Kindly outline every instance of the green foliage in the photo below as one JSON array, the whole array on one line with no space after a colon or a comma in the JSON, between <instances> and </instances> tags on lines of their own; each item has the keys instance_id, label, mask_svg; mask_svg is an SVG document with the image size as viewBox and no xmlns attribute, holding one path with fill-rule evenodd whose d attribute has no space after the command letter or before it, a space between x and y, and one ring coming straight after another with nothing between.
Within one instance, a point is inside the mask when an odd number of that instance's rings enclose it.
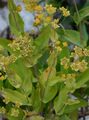
<instances>
[{"instance_id":1,"label":"green foliage","mask_svg":"<svg viewBox=\"0 0 89 120\"><path fill-rule=\"evenodd\" d=\"M87 84L89 84L89 59L88 38L87 27L86 22L84 22L89 15L89 6L85 7L78 11L80 13L74 13L73 18L72 22L76 25L76 29L66 29L62 25L63 21L61 21L62 17L59 22L55 22L54 15L52 17L52 10L55 11L55 8L49 5L46 9L49 11L50 15L47 13L45 17L47 17L47 15L51 16L53 21L51 21L47 24L45 20L40 22L41 26L37 26L39 22L38 19L36 26L38 30L38 33L35 33L35 31L31 31L30 33L24 33L24 24L22 19L17 10L17 6L15 4L13 0L8 0L9 16L10 28L16 39L11 41L6 39L0 38L0 95L2 96L0 99L0 113L5 115L9 120L67 120L78 120L78 108L84 107L88 105L88 103L84 97L89 95L88 90L89 88ZM48 3L52 2L53 6L57 6L58 9L63 2L63 0L57 2L49 0ZM61 8L65 14L62 15L66 17L69 15L69 11L65 8ZM73 12L71 8L71 13ZM34 6L31 10L33 10ZM58 25L60 26L58 29ZM59 9L58 10L60 13Z\"/></svg>"},{"instance_id":2,"label":"green foliage","mask_svg":"<svg viewBox=\"0 0 89 120\"><path fill-rule=\"evenodd\" d=\"M16 6L13 1L14 0L8 0L8 7L10 12L9 17L10 24L10 28L13 34L19 35L24 32L24 23L22 19L21 18L21 17L16 10Z\"/></svg>"},{"instance_id":3,"label":"green foliage","mask_svg":"<svg viewBox=\"0 0 89 120\"><path fill-rule=\"evenodd\" d=\"M89 16L89 6L85 7L84 8L80 10L78 14L76 12L74 15L74 19L76 23L77 24L79 24L82 20L83 22L84 18L87 18L85 17Z\"/></svg>"}]
</instances>

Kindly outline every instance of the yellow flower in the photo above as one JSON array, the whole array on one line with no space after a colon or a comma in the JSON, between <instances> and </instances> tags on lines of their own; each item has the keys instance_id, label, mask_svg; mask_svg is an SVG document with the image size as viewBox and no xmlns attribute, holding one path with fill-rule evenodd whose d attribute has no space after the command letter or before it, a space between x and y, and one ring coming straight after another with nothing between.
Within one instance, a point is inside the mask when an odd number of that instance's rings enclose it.
<instances>
[{"instance_id":1,"label":"yellow flower","mask_svg":"<svg viewBox=\"0 0 89 120\"><path fill-rule=\"evenodd\" d=\"M84 60L80 61L76 61L74 62L70 65L72 70L76 71L77 73L77 71L84 72L87 68L88 63Z\"/></svg>"},{"instance_id":2,"label":"yellow flower","mask_svg":"<svg viewBox=\"0 0 89 120\"><path fill-rule=\"evenodd\" d=\"M0 114L5 114L6 113L6 109L4 107L0 107Z\"/></svg>"},{"instance_id":3,"label":"yellow flower","mask_svg":"<svg viewBox=\"0 0 89 120\"><path fill-rule=\"evenodd\" d=\"M84 56L89 56L89 50L85 48L83 52Z\"/></svg>"},{"instance_id":4,"label":"yellow flower","mask_svg":"<svg viewBox=\"0 0 89 120\"><path fill-rule=\"evenodd\" d=\"M11 116L18 117L19 113L19 110L15 108L12 108L11 111Z\"/></svg>"},{"instance_id":5,"label":"yellow flower","mask_svg":"<svg viewBox=\"0 0 89 120\"><path fill-rule=\"evenodd\" d=\"M61 42L60 41L56 41L55 44L55 46L59 46Z\"/></svg>"},{"instance_id":6,"label":"yellow flower","mask_svg":"<svg viewBox=\"0 0 89 120\"><path fill-rule=\"evenodd\" d=\"M34 10L37 11L42 11L43 7L42 9L42 6L38 5L36 6L35 6Z\"/></svg>"},{"instance_id":7,"label":"yellow flower","mask_svg":"<svg viewBox=\"0 0 89 120\"><path fill-rule=\"evenodd\" d=\"M17 12L21 12L22 10L21 4L20 6L19 4L16 8Z\"/></svg>"},{"instance_id":8,"label":"yellow flower","mask_svg":"<svg viewBox=\"0 0 89 120\"><path fill-rule=\"evenodd\" d=\"M63 65L65 69L68 69L70 60L66 57L65 57L61 59L61 65Z\"/></svg>"},{"instance_id":9,"label":"yellow flower","mask_svg":"<svg viewBox=\"0 0 89 120\"><path fill-rule=\"evenodd\" d=\"M51 22L52 27L55 29L59 27L58 23L59 21L60 20L56 19L55 20Z\"/></svg>"},{"instance_id":10,"label":"yellow flower","mask_svg":"<svg viewBox=\"0 0 89 120\"><path fill-rule=\"evenodd\" d=\"M50 14L54 14L56 12L56 8L51 5L47 5L47 3L45 8L49 15Z\"/></svg>"},{"instance_id":11,"label":"yellow flower","mask_svg":"<svg viewBox=\"0 0 89 120\"><path fill-rule=\"evenodd\" d=\"M66 17L70 15L70 10L69 12L66 8L62 7L60 8L59 8L62 13L64 17Z\"/></svg>"},{"instance_id":12,"label":"yellow flower","mask_svg":"<svg viewBox=\"0 0 89 120\"><path fill-rule=\"evenodd\" d=\"M61 77L63 80L67 82L69 80L74 80L76 76L77 75L73 73L69 74L71 73L67 74L62 74Z\"/></svg>"},{"instance_id":13,"label":"yellow flower","mask_svg":"<svg viewBox=\"0 0 89 120\"><path fill-rule=\"evenodd\" d=\"M37 14L35 17L39 19L43 19L44 15L41 13L42 14Z\"/></svg>"},{"instance_id":14,"label":"yellow flower","mask_svg":"<svg viewBox=\"0 0 89 120\"><path fill-rule=\"evenodd\" d=\"M0 80L2 81L5 80L5 76L1 75L3 76L0 76Z\"/></svg>"},{"instance_id":15,"label":"yellow flower","mask_svg":"<svg viewBox=\"0 0 89 120\"><path fill-rule=\"evenodd\" d=\"M33 9L33 8L30 4L26 4L25 7L27 11L32 11Z\"/></svg>"},{"instance_id":16,"label":"yellow flower","mask_svg":"<svg viewBox=\"0 0 89 120\"><path fill-rule=\"evenodd\" d=\"M46 24L47 23L50 23L52 18L49 16L48 15L45 19Z\"/></svg>"},{"instance_id":17,"label":"yellow flower","mask_svg":"<svg viewBox=\"0 0 89 120\"><path fill-rule=\"evenodd\" d=\"M59 46L56 47L56 48L58 52L61 52L62 50L63 49Z\"/></svg>"},{"instance_id":18,"label":"yellow flower","mask_svg":"<svg viewBox=\"0 0 89 120\"><path fill-rule=\"evenodd\" d=\"M73 62L70 66L71 68L71 69L77 72L78 71L79 71L80 62L78 61Z\"/></svg>"},{"instance_id":19,"label":"yellow flower","mask_svg":"<svg viewBox=\"0 0 89 120\"><path fill-rule=\"evenodd\" d=\"M74 49L75 55L79 55L77 56L82 57L83 56L83 52L82 48L81 48L77 46L75 46Z\"/></svg>"},{"instance_id":20,"label":"yellow flower","mask_svg":"<svg viewBox=\"0 0 89 120\"><path fill-rule=\"evenodd\" d=\"M16 37L15 41L14 39L13 42L11 42L8 46L14 51L16 56L12 55L10 56L10 60L14 62L16 59L23 56L24 57L26 57L30 55L30 57L34 47L32 43L32 39L30 38L28 34L24 34L24 36L20 35L22 36Z\"/></svg>"},{"instance_id":21,"label":"yellow flower","mask_svg":"<svg viewBox=\"0 0 89 120\"><path fill-rule=\"evenodd\" d=\"M28 4L28 0L22 0L22 2L26 4L27 2Z\"/></svg>"},{"instance_id":22,"label":"yellow flower","mask_svg":"<svg viewBox=\"0 0 89 120\"><path fill-rule=\"evenodd\" d=\"M68 46L68 43L67 42L63 42L63 46L66 47Z\"/></svg>"},{"instance_id":23,"label":"yellow flower","mask_svg":"<svg viewBox=\"0 0 89 120\"><path fill-rule=\"evenodd\" d=\"M37 26L41 24L41 20L38 18L36 18L34 22L34 25Z\"/></svg>"},{"instance_id":24,"label":"yellow flower","mask_svg":"<svg viewBox=\"0 0 89 120\"><path fill-rule=\"evenodd\" d=\"M75 79L76 75L74 74L67 74L67 77L65 77L69 80Z\"/></svg>"},{"instance_id":25,"label":"yellow flower","mask_svg":"<svg viewBox=\"0 0 89 120\"><path fill-rule=\"evenodd\" d=\"M84 72L88 67L87 65L89 64L84 60L82 60L80 64L80 72Z\"/></svg>"}]
</instances>

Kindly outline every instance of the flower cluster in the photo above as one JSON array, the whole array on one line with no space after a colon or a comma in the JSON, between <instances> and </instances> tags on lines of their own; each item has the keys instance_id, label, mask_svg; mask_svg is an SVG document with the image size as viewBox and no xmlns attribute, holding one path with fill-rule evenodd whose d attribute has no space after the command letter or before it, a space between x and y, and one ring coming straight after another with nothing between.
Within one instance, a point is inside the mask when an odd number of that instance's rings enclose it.
<instances>
[{"instance_id":1,"label":"flower cluster","mask_svg":"<svg viewBox=\"0 0 89 120\"><path fill-rule=\"evenodd\" d=\"M59 8L62 13L64 17L66 17L70 15L70 10L69 12L66 8L62 7L60 8Z\"/></svg>"},{"instance_id":2,"label":"flower cluster","mask_svg":"<svg viewBox=\"0 0 89 120\"><path fill-rule=\"evenodd\" d=\"M76 85L76 76L78 76L74 73L69 73L67 74L61 74L61 78L64 82L65 85L69 88L73 90L74 87L75 89ZM72 91L71 90L71 92L72 92Z\"/></svg>"},{"instance_id":3,"label":"flower cluster","mask_svg":"<svg viewBox=\"0 0 89 120\"><path fill-rule=\"evenodd\" d=\"M2 81L6 79L7 77L6 72L1 65L0 68L1 66L0 71L0 81Z\"/></svg>"},{"instance_id":4,"label":"flower cluster","mask_svg":"<svg viewBox=\"0 0 89 120\"><path fill-rule=\"evenodd\" d=\"M69 74L71 73L67 74L62 74L61 77L63 80L64 81L71 80L76 78L76 74L73 73Z\"/></svg>"},{"instance_id":5,"label":"flower cluster","mask_svg":"<svg viewBox=\"0 0 89 120\"><path fill-rule=\"evenodd\" d=\"M57 8L51 5L46 4L45 6L41 6L38 2L37 0L29 0L31 1L27 0L23 0L23 2L25 6L25 8L27 11L34 12L35 17L33 25L37 27L37 26L42 25L47 26L45 25L51 24L51 26L55 29L59 27L58 22L59 24L59 19L55 19L53 18L54 14L55 13L56 13ZM62 11L63 16L67 17L68 16L70 15L70 12L66 9L63 7L62 7L58 10ZM21 7L19 6L17 6L18 11L22 10L21 9Z\"/></svg>"},{"instance_id":6,"label":"flower cluster","mask_svg":"<svg viewBox=\"0 0 89 120\"><path fill-rule=\"evenodd\" d=\"M71 69L77 72L78 71L83 72L88 68L88 64L85 60L79 61L80 60L76 61L72 63L71 63L70 67L71 65Z\"/></svg>"},{"instance_id":7,"label":"flower cluster","mask_svg":"<svg viewBox=\"0 0 89 120\"><path fill-rule=\"evenodd\" d=\"M17 37L14 41L13 39L13 43L12 41L8 46L15 52L17 57L19 58L20 57L26 57L30 55L31 55L31 54L33 50L32 39L28 37L30 36L28 35L23 35L25 36L21 36Z\"/></svg>"},{"instance_id":8,"label":"flower cluster","mask_svg":"<svg viewBox=\"0 0 89 120\"><path fill-rule=\"evenodd\" d=\"M35 9L36 4L37 5L38 0L23 0L23 2L25 5L26 10L29 11L34 11Z\"/></svg>"},{"instance_id":9,"label":"flower cluster","mask_svg":"<svg viewBox=\"0 0 89 120\"><path fill-rule=\"evenodd\" d=\"M66 42L56 41L55 43L55 47L58 52L61 52L63 48L67 47L68 45L68 43Z\"/></svg>"},{"instance_id":10,"label":"flower cluster","mask_svg":"<svg viewBox=\"0 0 89 120\"><path fill-rule=\"evenodd\" d=\"M81 57L85 56L88 57L89 55L89 50L87 48L83 49L77 46L74 47L74 52L71 53L71 56Z\"/></svg>"},{"instance_id":11,"label":"flower cluster","mask_svg":"<svg viewBox=\"0 0 89 120\"><path fill-rule=\"evenodd\" d=\"M47 5L43 7L40 5L36 6L35 7L35 18L34 25L36 26L44 24L43 25L45 26L49 24L51 24L54 29L55 27L55 29L59 27L58 24L59 20L57 19L53 20L53 14L56 12L56 8L51 5Z\"/></svg>"},{"instance_id":12,"label":"flower cluster","mask_svg":"<svg viewBox=\"0 0 89 120\"><path fill-rule=\"evenodd\" d=\"M66 57L65 57L61 59L61 65L63 65L65 69L68 69L70 60Z\"/></svg>"},{"instance_id":13,"label":"flower cluster","mask_svg":"<svg viewBox=\"0 0 89 120\"><path fill-rule=\"evenodd\" d=\"M88 63L85 58L85 57L89 57L89 50L87 48L83 49L77 46L76 47L75 45L74 50L75 51L71 52L71 56L68 58L65 57L61 59L61 64L65 69L72 68L70 69L76 72L80 71L78 72L84 72L88 67Z\"/></svg>"},{"instance_id":14,"label":"flower cluster","mask_svg":"<svg viewBox=\"0 0 89 120\"><path fill-rule=\"evenodd\" d=\"M19 110L15 108L12 108L11 111L11 116L18 117L19 113Z\"/></svg>"},{"instance_id":15,"label":"flower cluster","mask_svg":"<svg viewBox=\"0 0 89 120\"><path fill-rule=\"evenodd\" d=\"M5 114L6 113L6 109L4 107L0 107L0 114Z\"/></svg>"}]
</instances>

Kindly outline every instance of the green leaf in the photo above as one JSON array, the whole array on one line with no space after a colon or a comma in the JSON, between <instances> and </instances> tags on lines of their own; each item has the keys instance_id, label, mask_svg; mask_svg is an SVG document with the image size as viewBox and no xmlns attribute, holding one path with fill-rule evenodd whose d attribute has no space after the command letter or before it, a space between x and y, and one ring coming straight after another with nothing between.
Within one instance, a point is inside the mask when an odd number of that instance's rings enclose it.
<instances>
[{"instance_id":1,"label":"green leaf","mask_svg":"<svg viewBox=\"0 0 89 120\"><path fill-rule=\"evenodd\" d=\"M0 91L3 86L3 81L0 81Z\"/></svg>"},{"instance_id":2,"label":"green leaf","mask_svg":"<svg viewBox=\"0 0 89 120\"><path fill-rule=\"evenodd\" d=\"M22 80L22 84L21 87L24 93L28 95L31 93L32 89L32 80L33 78L31 70L25 67L24 63L22 59L18 59L15 63L10 65L9 67L12 69L14 69L17 74L19 75Z\"/></svg>"},{"instance_id":3,"label":"green leaf","mask_svg":"<svg viewBox=\"0 0 89 120\"><path fill-rule=\"evenodd\" d=\"M66 115L61 115L63 116L59 117L59 120L72 120Z\"/></svg>"},{"instance_id":4,"label":"green leaf","mask_svg":"<svg viewBox=\"0 0 89 120\"><path fill-rule=\"evenodd\" d=\"M79 103L71 104L72 105L67 105L64 110L64 113L69 113L79 109L80 107L84 107L87 106L87 102L83 100L80 100Z\"/></svg>"},{"instance_id":5,"label":"green leaf","mask_svg":"<svg viewBox=\"0 0 89 120\"><path fill-rule=\"evenodd\" d=\"M86 25L83 23L80 25L80 28L81 40L83 40L84 47L85 46L87 46L88 36Z\"/></svg>"},{"instance_id":6,"label":"green leaf","mask_svg":"<svg viewBox=\"0 0 89 120\"><path fill-rule=\"evenodd\" d=\"M8 0L8 7L10 12L15 11L16 10L16 6L14 2L14 0Z\"/></svg>"},{"instance_id":7,"label":"green leaf","mask_svg":"<svg viewBox=\"0 0 89 120\"><path fill-rule=\"evenodd\" d=\"M54 78L56 74L56 69L53 67L49 67L43 71L40 77L40 81L39 81L41 85L45 88L48 83L48 81Z\"/></svg>"},{"instance_id":8,"label":"green leaf","mask_svg":"<svg viewBox=\"0 0 89 120\"><path fill-rule=\"evenodd\" d=\"M71 90L66 87L65 87L61 89L58 96L56 98L54 102L54 108L56 112L56 113L60 115L61 113L62 115L66 106L65 104L67 99L68 94L70 91ZM88 68L85 72L81 73L81 75L77 78L76 85L76 89L81 88L89 79L89 70Z\"/></svg>"},{"instance_id":9,"label":"green leaf","mask_svg":"<svg viewBox=\"0 0 89 120\"><path fill-rule=\"evenodd\" d=\"M54 101L54 107L56 114L60 114L58 115L62 114L63 114L63 113L65 106L66 101L68 97L68 93L69 91L67 87L65 87L61 89L59 93L59 94Z\"/></svg>"},{"instance_id":10,"label":"green leaf","mask_svg":"<svg viewBox=\"0 0 89 120\"><path fill-rule=\"evenodd\" d=\"M8 0L8 7L10 12L9 15L9 21L11 30L13 34L18 35L19 35L24 32L24 23L21 17L17 11L16 10L16 6L13 0Z\"/></svg>"},{"instance_id":11,"label":"green leaf","mask_svg":"<svg viewBox=\"0 0 89 120\"><path fill-rule=\"evenodd\" d=\"M8 73L6 74L8 74L8 78L9 82L12 86L16 88L20 88L22 84L22 80L18 74L16 73L14 72L16 71L9 71L8 69Z\"/></svg>"},{"instance_id":12,"label":"green leaf","mask_svg":"<svg viewBox=\"0 0 89 120\"><path fill-rule=\"evenodd\" d=\"M57 85L53 85L55 86L50 86L52 87L48 86L46 87L44 92L43 101L45 103L47 103L53 99L57 93L57 89L58 91L57 87L58 89Z\"/></svg>"},{"instance_id":13,"label":"green leaf","mask_svg":"<svg viewBox=\"0 0 89 120\"><path fill-rule=\"evenodd\" d=\"M68 47L65 48L64 47L59 56L60 59L65 57L69 58L70 56L70 51Z\"/></svg>"},{"instance_id":14,"label":"green leaf","mask_svg":"<svg viewBox=\"0 0 89 120\"><path fill-rule=\"evenodd\" d=\"M43 28L40 34L35 40L35 44L40 52L40 50L41 50L48 45L48 43L51 33L51 28L52 27L48 26L44 28Z\"/></svg>"},{"instance_id":15,"label":"green leaf","mask_svg":"<svg viewBox=\"0 0 89 120\"><path fill-rule=\"evenodd\" d=\"M88 80L89 82L89 67L85 72L81 73L79 77L77 79L76 84L76 88L81 88Z\"/></svg>"},{"instance_id":16,"label":"green leaf","mask_svg":"<svg viewBox=\"0 0 89 120\"><path fill-rule=\"evenodd\" d=\"M54 51L53 54L52 52L47 60L48 66L53 66L51 65L56 66L57 60L57 55Z\"/></svg>"},{"instance_id":17,"label":"green leaf","mask_svg":"<svg viewBox=\"0 0 89 120\"><path fill-rule=\"evenodd\" d=\"M9 46L7 45L11 42L10 41L4 38L0 38L0 45L4 47L3 48L7 49L10 53L14 53L13 52Z\"/></svg>"},{"instance_id":18,"label":"green leaf","mask_svg":"<svg viewBox=\"0 0 89 120\"><path fill-rule=\"evenodd\" d=\"M33 116L28 119L26 120L44 120L44 118L40 116Z\"/></svg>"},{"instance_id":19,"label":"green leaf","mask_svg":"<svg viewBox=\"0 0 89 120\"><path fill-rule=\"evenodd\" d=\"M18 108L17 108L10 106L10 108L8 110L8 115L7 116L8 120L25 120L23 119L24 117L24 113L20 107ZM13 110L17 110L17 112L12 110L14 109L13 108L15 109Z\"/></svg>"},{"instance_id":20,"label":"green leaf","mask_svg":"<svg viewBox=\"0 0 89 120\"><path fill-rule=\"evenodd\" d=\"M60 76L57 76L53 77L53 78L48 80L48 86L53 86L58 83L63 82L62 78Z\"/></svg>"},{"instance_id":21,"label":"green leaf","mask_svg":"<svg viewBox=\"0 0 89 120\"><path fill-rule=\"evenodd\" d=\"M75 21L77 25L88 16L89 16L89 6L88 6L84 8L79 11L79 16L76 12L74 15L74 21Z\"/></svg>"},{"instance_id":22,"label":"green leaf","mask_svg":"<svg viewBox=\"0 0 89 120\"><path fill-rule=\"evenodd\" d=\"M12 13L10 13L9 16L10 27L13 34L18 35L19 35L24 32L24 23L22 19L18 13L16 12Z\"/></svg>"},{"instance_id":23,"label":"green leaf","mask_svg":"<svg viewBox=\"0 0 89 120\"><path fill-rule=\"evenodd\" d=\"M33 89L32 92L32 97L31 95L32 101L32 103L34 111L39 112L41 107L41 102L40 93L40 89L38 87L37 89Z\"/></svg>"},{"instance_id":24,"label":"green leaf","mask_svg":"<svg viewBox=\"0 0 89 120\"><path fill-rule=\"evenodd\" d=\"M87 44L85 44L85 40L81 40L80 37L80 33L78 31L72 30L65 30L62 32L58 31L59 37L61 40L67 41L72 43L81 47L83 47Z\"/></svg>"},{"instance_id":25,"label":"green leaf","mask_svg":"<svg viewBox=\"0 0 89 120\"><path fill-rule=\"evenodd\" d=\"M23 94L15 90L7 89L3 89L2 92L2 94L8 102L12 102L20 105L31 105L31 101L30 98L27 97Z\"/></svg>"}]
</instances>

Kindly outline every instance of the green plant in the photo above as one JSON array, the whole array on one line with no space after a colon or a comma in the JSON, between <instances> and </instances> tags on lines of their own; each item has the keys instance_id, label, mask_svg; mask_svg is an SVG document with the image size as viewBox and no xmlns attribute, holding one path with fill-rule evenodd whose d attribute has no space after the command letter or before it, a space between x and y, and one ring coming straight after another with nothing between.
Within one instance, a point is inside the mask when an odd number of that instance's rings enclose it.
<instances>
[{"instance_id":1,"label":"green plant","mask_svg":"<svg viewBox=\"0 0 89 120\"><path fill-rule=\"evenodd\" d=\"M0 99L0 113L5 115L9 120L40 120L78 120L78 110L80 107L87 106L87 102L83 97L88 95L86 91L88 89L89 75L89 48L87 45L87 35L83 33L82 41L81 36L79 32L74 30L65 30L61 23L61 20L57 19L53 19L54 13L56 12L56 8L51 5L46 5L45 7L41 7L38 3L37 0L31 1L31 4L27 1L23 1L27 10L36 13L35 18L33 25L39 29L38 34L39 35L35 36L35 31L28 33L24 33L24 24L22 19L18 13L21 9L21 6L16 6L12 0L8 0L8 6L10 11L9 18L11 31L15 36L13 41L8 40L0 39L0 92L2 97ZM80 24L81 21L88 15L87 11L88 7L79 11L79 16L75 13L73 18L76 24ZM59 8L61 9L57 9L61 12L61 17L66 17L70 15L69 11L63 7ZM82 29L85 31L85 24ZM85 92L81 94L81 91ZM73 116L71 115L76 114Z\"/></svg>"}]
</instances>

